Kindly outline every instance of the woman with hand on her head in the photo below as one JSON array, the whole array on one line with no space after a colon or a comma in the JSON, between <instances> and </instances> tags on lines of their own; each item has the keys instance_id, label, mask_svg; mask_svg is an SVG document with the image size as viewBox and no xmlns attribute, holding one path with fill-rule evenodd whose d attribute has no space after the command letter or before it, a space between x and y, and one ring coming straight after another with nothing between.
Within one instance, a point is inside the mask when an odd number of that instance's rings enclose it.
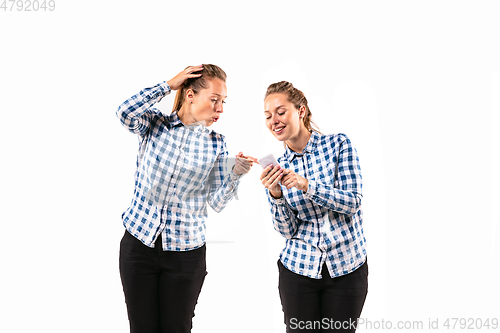
<instances>
[{"instance_id":1,"label":"woman with hand on her head","mask_svg":"<svg viewBox=\"0 0 500 333\"><path fill-rule=\"evenodd\" d=\"M224 136L208 129L223 114L223 104L227 95L225 71L214 65L189 66L172 79L141 91L124 102L117 110L117 115L123 126L139 137L139 147L134 195L130 207L121 215L126 230L120 244L120 272L130 325L130 331L143 333L190 332L196 303L206 274L205 247L205 224L208 203L217 213L221 211L235 195L241 177L251 169L252 162L240 152L236 158L236 163L231 171L226 172L227 152ZM172 91L177 90L172 114L165 114L152 106Z\"/></svg>"},{"instance_id":2,"label":"woman with hand on her head","mask_svg":"<svg viewBox=\"0 0 500 333\"><path fill-rule=\"evenodd\" d=\"M311 126L311 114L304 94L290 83L283 81L269 86L265 96L265 114L267 127L276 138L285 143L285 154L278 159L279 165L265 167L260 178L268 196L275 230L286 238L286 245L278 260L280 297L288 332L328 332L332 331L355 332L355 324L361 313L368 290L368 272L361 206L362 190L362 180L358 158L355 149L345 134L323 135Z\"/></svg>"}]
</instances>

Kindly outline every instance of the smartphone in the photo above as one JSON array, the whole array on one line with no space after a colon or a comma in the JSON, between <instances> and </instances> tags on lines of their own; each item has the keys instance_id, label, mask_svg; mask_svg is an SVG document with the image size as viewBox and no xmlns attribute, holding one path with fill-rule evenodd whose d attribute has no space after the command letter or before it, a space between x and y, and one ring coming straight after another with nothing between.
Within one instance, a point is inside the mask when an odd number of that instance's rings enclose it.
<instances>
[{"instance_id":1,"label":"smartphone","mask_svg":"<svg viewBox=\"0 0 500 333\"><path fill-rule=\"evenodd\" d=\"M258 159L258 162L261 167L264 168L271 164L274 166L278 165L278 163L276 159L273 154L268 154Z\"/></svg>"}]
</instances>

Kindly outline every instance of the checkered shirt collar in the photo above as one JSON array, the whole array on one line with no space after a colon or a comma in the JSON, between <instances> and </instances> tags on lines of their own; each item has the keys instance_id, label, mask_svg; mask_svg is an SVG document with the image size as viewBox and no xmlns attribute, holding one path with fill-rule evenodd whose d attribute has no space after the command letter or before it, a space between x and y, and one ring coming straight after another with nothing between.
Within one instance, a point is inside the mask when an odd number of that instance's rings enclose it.
<instances>
[{"instance_id":1,"label":"checkered shirt collar","mask_svg":"<svg viewBox=\"0 0 500 333\"><path fill-rule=\"evenodd\" d=\"M185 125L180 119L178 115L178 111L174 111L169 115L166 118L171 127L177 127L184 126L198 134L206 133L210 133L214 131L213 130L208 128L209 127L200 124L196 125Z\"/></svg>"},{"instance_id":2,"label":"checkered shirt collar","mask_svg":"<svg viewBox=\"0 0 500 333\"><path fill-rule=\"evenodd\" d=\"M176 127L184 125L178 116L177 111L173 111L171 114L166 117L168 122L171 126L172 127Z\"/></svg>"},{"instance_id":3,"label":"checkered shirt collar","mask_svg":"<svg viewBox=\"0 0 500 333\"><path fill-rule=\"evenodd\" d=\"M312 131L311 136L306 146L301 153L298 153L292 150L286 145L285 151L284 155L289 162L292 162L295 157L300 157L305 154L308 153L313 153L315 150L320 138L320 136L316 131Z\"/></svg>"}]
</instances>

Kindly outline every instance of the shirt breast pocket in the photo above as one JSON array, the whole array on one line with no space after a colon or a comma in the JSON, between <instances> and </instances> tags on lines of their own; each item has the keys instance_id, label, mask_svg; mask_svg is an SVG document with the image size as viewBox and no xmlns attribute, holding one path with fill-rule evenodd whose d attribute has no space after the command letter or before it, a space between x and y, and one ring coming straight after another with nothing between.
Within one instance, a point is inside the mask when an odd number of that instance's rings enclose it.
<instances>
[{"instance_id":1,"label":"shirt breast pocket","mask_svg":"<svg viewBox=\"0 0 500 333\"><path fill-rule=\"evenodd\" d=\"M187 182L192 184L195 187L199 187L206 182L212 169L214 165L215 159L214 157L207 154L201 154L197 156L193 155L185 155L183 168L184 173L183 177L186 178Z\"/></svg>"},{"instance_id":2,"label":"shirt breast pocket","mask_svg":"<svg viewBox=\"0 0 500 333\"><path fill-rule=\"evenodd\" d=\"M216 163L216 159L218 155L218 152L214 150L208 140L194 141L194 139L183 153L182 177L184 181L182 183L182 191L186 194L195 191L202 191L208 184L209 176Z\"/></svg>"},{"instance_id":3,"label":"shirt breast pocket","mask_svg":"<svg viewBox=\"0 0 500 333\"><path fill-rule=\"evenodd\" d=\"M331 163L327 165L317 165L313 170L309 178L326 186L331 186L336 187L338 186L336 166L336 163Z\"/></svg>"}]
</instances>

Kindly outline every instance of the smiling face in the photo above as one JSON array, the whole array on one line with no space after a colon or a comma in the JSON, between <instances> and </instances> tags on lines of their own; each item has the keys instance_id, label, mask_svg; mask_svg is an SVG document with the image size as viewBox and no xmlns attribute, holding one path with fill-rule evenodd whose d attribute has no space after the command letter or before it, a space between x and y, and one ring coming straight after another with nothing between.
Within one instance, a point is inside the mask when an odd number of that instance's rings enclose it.
<instances>
[{"instance_id":1,"label":"smiling face","mask_svg":"<svg viewBox=\"0 0 500 333\"><path fill-rule=\"evenodd\" d=\"M298 111L293 104L289 102L286 94L280 93L274 93L267 96L264 101L265 109L266 125L273 135L280 141L293 141L299 138L301 131L307 131L301 118L304 116L305 111L305 107L302 105Z\"/></svg>"},{"instance_id":2,"label":"smiling face","mask_svg":"<svg viewBox=\"0 0 500 333\"><path fill-rule=\"evenodd\" d=\"M227 90L225 82L217 78L213 78L208 80L207 81L207 88L199 91L195 94L190 88L186 93L186 105L190 105L189 112L187 109L183 116L179 115L185 124L187 125L198 122L208 127L219 120L220 116L223 112L223 104L227 95Z\"/></svg>"}]
</instances>

